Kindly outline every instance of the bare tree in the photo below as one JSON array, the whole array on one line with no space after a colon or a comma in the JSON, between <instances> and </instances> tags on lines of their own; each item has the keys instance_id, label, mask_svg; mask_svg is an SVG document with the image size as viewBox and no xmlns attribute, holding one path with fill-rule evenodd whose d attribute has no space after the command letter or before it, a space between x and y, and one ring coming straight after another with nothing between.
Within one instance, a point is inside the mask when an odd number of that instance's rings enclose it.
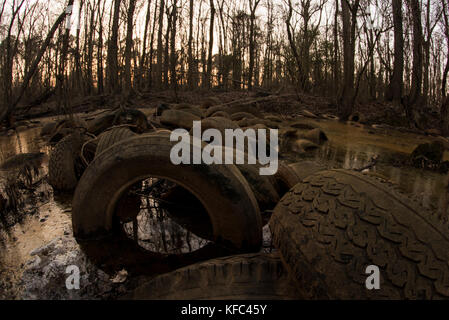
<instances>
[{"instance_id":1,"label":"bare tree","mask_svg":"<svg viewBox=\"0 0 449 320\"><path fill-rule=\"evenodd\" d=\"M403 91L404 52L403 25L402 0L392 0L393 15L394 31L394 61L393 74L390 82L389 89L387 96L388 100L400 103L402 97Z\"/></svg>"},{"instance_id":2,"label":"bare tree","mask_svg":"<svg viewBox=\"0 0 449 320\"><path fill-rule=\"evenodd\" d=\"M293 29L291 23L293 12L293 5L291 1L292 0L288 0L288 11L287 15L286 24L288 39L291 50L296 63L297 72L296 79L300 91L304 91L306 79L302 69L302 62L299 54L297 48L296 43L294 38Z\"/></svg>"},{"instance_id":3,"label":"bare tree","mask_svg":"<svg viewBox=\"0 0 449 320\"><path fill-rule=\"evenodd\" d=\"M189 2L189 25L188 46L188 84L190 89L194 88L193 87L193 74L194 70L193 63L193 47L192 49L193 41L193 22L194 6L194 2L195 1L191 0Z\"/></svg>"},{"instance_id":4,"label":"bare tree","mask_svg":"<svg viewBox=\"0 0 449 320\"><path fill-rule=\"evenodd\" d=\"M35 73L41 60L51 41L56 31L64 20L67 14L65 8L64 10L57 19L48 33L45 40L42 44L35 58L23 80L17 98L11 103L0 110L0 122L2 122L11 115L13 111L22 98L26 90L31 79ZM68 5L69 6L73 5L73 0L69 0Z\"/></svg>"},{"instance_id":5,"label":"bare tree","mask_svg":"<svg viewBox=\"0 0 449 320\"><path fill-rule=\"evenodd\" d=\"M342 121L347 120L352 113L353 112L355 92L354 87L355 55L356 30L357 18L357 14L360 2L359 0L355 0L351 6L348 0L341 0L342 12L343 34L344 67L344 71L343 90L339 102L339 113Z\"/></svg>"},{"instance_id":6,"label":"bare tree","mask_svg":"<svg viewBox=\"0 0 449 320\"><path fill-rule=\"evenodd\" d=\"M177 64L176 41L176 30L178 13L177 0L173 0L172 17L171 33L170 44L171 51L170 55L171 75L171 80L170 78L171 85L174 90L176 95L177 83L177 75L176 68Z\"/></svg>"},{"instance_id":7,"label":"bare tree","mask_svg":"<svg viewBox=\"0 0 449 320\"><path fill-rule=\"evenodd\" d=\"M133 44L133 37L132 39L133 31L133 18L136 4L136 0L129 0L129 5L127 15L127 31L125 49L124 57L125 59L125 68L124 72L125 82L124 88L125 92L129 95L132 91L131 72L131 52Z\"/></svg>"},{"instance_id":8,"label":"bare tree","mask_svg":"<svg viewBox=\"0 0 449 320\"><path fill-rule=\"evenodd\" d=\"M121 0L114 0L113 22L112 23L111 35L109 39L107 57L107 70L108 88L109 92L116 93L119 88L119 79L118 74L119 70L118 63L118 45L119 29L120 7Z\"/></svg>"},{"instance_id":9,"label":"bare tree","mask_svg":"<svg viewBox=\"0 0 449 320\"><path fill-rule=\"evenodd\" d=\"M255 48L256 44L255 33L255 22L256 18L255 13L260 2L260 0L250 0L250 28L249 51L249 66L248 85L248 89L251 90L253 85L253 79L255 59L254 54L255 56Z\"/></svg>"},{"instance_id":10,"label":"bare tree","mask_svg":"<svg viewBox=\"0 0 449 320\"><path fill-rule=\"evenodd\" d=\"M417 107L422 103L422 91L423 69L423 38L421 18L421 12L419 0L408 0L413 27L413 67L411 89L409 96L404 100L404 105L407 117L412 126L419 126L418 121Z\"/></svg>"},{"instance_id":11,"label":"bare tree","mask_svg":"<svg viewBox=\"0 0 449 320\"><path fill-rule=\"evenodd\" d=\"M206 73L205 86L210 87L211 85L212 63L213 52L214 32L214 26L215 12L216 12L214 4L214 0L210 0L210 16L209 37L209 44L208 51L207 66Z\"/></svg>"},{"instance_id":12,"label":"bare tree","mask_svg":"<svg viewBox=\"0 0 449 320\"><path fill-rule=\"evenodd\" d=\"M139 64L138 79L139 87L141 88L143 84L142 79L143 81L144 70L146 65L147 55L147 40L150 27L151 11L151 5L152 1L150 0L149 0L147 5L147 9L145 19L145 25L143 37L142 42L142 51L140 57Z\"/></svg>"},{"instance_id":13,"label":"bare tree","mask_svg":"<svg viewBox=\"0 0 449 320\"><path fill-rule=\"evenodd\" d=\"M448 7L447 3L443 1L443 11L442 9L443 17L443 28L446 40L447 50L447 59L443 74L442 82L441 86L442 100L441 111L440 111L442 126L442 131L445 136L449 136L449 96L447 90L447 85L449 70L449 18Z\"/></svg>"},{"instance_id":14,"label":"bare tree","mask_svg":"<svg viewBox=\"0 0 449 320\"><path fill-rule=\"evenodd\" d=\"M158 29L157 50L157 57L156 78L156 85L159 89L160 88L162 84L162 75L163 53L163 41L162 43L163 25L164 13L165 1L161 0L160 5L159 12Z\"/></svg>"}]
</instances>

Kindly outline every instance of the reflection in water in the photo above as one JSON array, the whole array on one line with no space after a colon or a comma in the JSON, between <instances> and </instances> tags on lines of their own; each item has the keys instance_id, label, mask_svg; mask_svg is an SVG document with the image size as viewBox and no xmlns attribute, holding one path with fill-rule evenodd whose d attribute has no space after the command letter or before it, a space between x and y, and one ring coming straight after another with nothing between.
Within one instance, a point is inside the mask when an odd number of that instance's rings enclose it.
<instances>
[{"instance_id":1,"label":"reflection in water","mask_svg":"<svg viewBox=\"0 0 449 320\"><path fill-rule=\"evenodd\" d=\"M14 155L22 153L30 153L41 152L49 154L49 147L45 143L40 136L40 128L36 128L16 133L9 137L5 136L0 136L0 163L4 162L5 160Z\"/></svg>"},{"instance_id":2,"label":"reflection in water","mask_svg":"<svg viewBox=\"0 0 449 320\"><path fill-rule=\"evenodd\" d=\"M400 165L407 159L409 150L413 150L418 144L426 142L422 138L412 134L399 133L399 137L393 136L368 133L365 129L356 128L335 122L331 123L321 121L317 123L327 134L330 141L314 154L317 161L326 162L330 168L359 169L371 163L373 157L378 157L377 164L370 170L385 177L399 185L405 191L409 193L425 207L432 210L433 214L442 214L446 199L445 180L443 174L421 169L416 169L410 166ZM347 134L348 130L351 130L351 135Z\"/></svg>"}]
</instances>

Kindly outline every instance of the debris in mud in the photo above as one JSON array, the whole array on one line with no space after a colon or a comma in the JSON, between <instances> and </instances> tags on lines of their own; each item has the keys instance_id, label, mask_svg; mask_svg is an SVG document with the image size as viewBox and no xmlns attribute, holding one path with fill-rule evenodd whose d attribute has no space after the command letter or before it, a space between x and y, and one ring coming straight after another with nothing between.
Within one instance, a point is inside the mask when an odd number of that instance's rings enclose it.
<instances>
[{"instance_id":1,"label":"debris in mud","mask_svg":"<svg viewBox=\"0 0 449 320\"><path fill-rule=\"evenodd\" d=\"M125 269L121 269L123 270L118 271L114 277L112 279L111 277L111 282L114 283L123 283L127 280L128 274L128 273Z\"/></svg>"},{"instance_id":2,"label":"debris in mud","mask_svg":"<svg viewBox=\"0 0 449 320\"><path fill-rule=\"evenodd\" d=\"M37 153L24 153L15 155L9 158L3 162L0 166L0 170L19 170L23 167L28 166L34 169L39 168L46 159L46 154L41 152Z\"/></svg>"},{"instance_id":3,"label":"debris in mud","mask_svg":"<svg viewBox=\"0 0 449 320\"><path fill-rule=\"evenodd\" d=\"M48 299L52 300L57 299L107 299L116 298L127 291L132 282L127 279L127 274L126 270L120 271L116 276L112 278L107 274L93 265L86 257L73 237L71 236L57 237L45 245L32 251L30 254L33 257L26 263L21 282L22 291L20 299ZM66 284L67 277L71 274L66 273L67 266L75 266L79 268L79 289L67 289Z\"/></svg>"},{"instance_id":4,"label":"debris in mud","mask_svg":"<svg viewBox=\"0 0 449 320\"><path fill-rule=\"evenodd\" d=\"M52 190L45 181L45 177L40 170L40 160L33 159L30 163L26 163L21 167L16 170L11 169L7 171L0 188L0 228L6 231L14 225L20 222L26 214L33 214L37 212L37 204L47 202L52 194ZM7 166L11 168L12 162ZM39 159L43 156L39 155Z\"/></svg>"}]
</instances>

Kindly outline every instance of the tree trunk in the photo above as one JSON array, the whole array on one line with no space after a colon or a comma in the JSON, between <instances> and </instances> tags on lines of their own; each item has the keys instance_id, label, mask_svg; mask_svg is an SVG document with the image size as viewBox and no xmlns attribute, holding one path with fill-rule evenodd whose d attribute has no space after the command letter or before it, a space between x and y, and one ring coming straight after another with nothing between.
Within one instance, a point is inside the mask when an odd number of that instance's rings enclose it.
<instances>
[{"instance_id":1,"label":"tree trunk","mask_svg":"<svg viewBox=\"0 0 449 320\"><path fill-rule=\"evenodd\" d=\"M148 1L146 16L145 19L145 24L144 33L142 41L143 42L142 47L142 52L140 56L139 63L138 80L138 84L140 89L142 88L144 71L145 70L147 55L146 51L147 47L147 40L148 36L149 24L151 17L151 0Z\"/></svg>"},{"instance_id":2,"label":"tree trunk","mask_svg":"<svg viewBox=\"0 0 449 320\"><path fill-rule=\"evenodd\" d=\"M177 13L177 0L173 0L172 19L170 46L171 47L170 62L171 71L170 78L170 82L172 87L176 95L177 84L176 63L177 65L176 43L176 35Z\"/></svg>"},{"instance_id":3,"label":"tree trunk","mask_svg":"<svg viewBox=\"0 0 449 320\"><path fill-rule=\"evenodd\" d=\"M442 89L442 103L440 112L441 118L442 128L442 132L444 136L449 136L449 97L447 93L447 85L449 70L449 55L447 53L447 59L445 68L443 73L442 84L441 91ZM449 13L447 12L448 8L446 3L443 1L443 18L446 40L447 48L447 52L449 53Z\"/></svg>"},{"instance_id":4,"label":"tree trunk","mask_svg":"<svg viewBox=\"0 0 449 320\"><path fill-rule=\"evenodd\" d=\"M133 36L133 19L135 8L136 0L130 0L129 5L127 16L127 31L124 56L125 60L125 68L124 72L125 80L125 85L124 90L128 96L132 91L131 68L131 58L133 43L132 34Z\"/></svg>"},{"instance_id":5,"label":"tree trunk","mask_svg":"<svg viewBox=\"0 0 449 320\"><path fill-rule=\"evenodd\" d=\"M249 64L248 85L248 90L252 90L253 83L253 79L255 55L255 18L256 20L255 13L256 9L257 11L257 7L259 4L260 0L255 0L253 5L252 6L252 1L250 1L251 9L250 7L251 12L250 17L250 23L249 56Z\"/></svg>"},{"instance_id":6,"label":"tree trunk","mask_svg":"<svg viewBox=\"0 0 449 320\"><path fill-rule=\"evenodd\" d=\"M339 112L341 121L346 121L353 112L355 91L354 88L354 78L355 64L354 60L355 52L355 34L357 13L359 5L359 0L355 1L352 7L349 4L348 0L342 0L342 11L343 33L344 61L344 72L343 89L339 104Z\"/></svg>"},{"instance_id":7,"label":"tree trunk","mask_svg":"<svg viewBox=\"0 0 449 320\"><path fill-rule=\"evenodd\" d=\"M420 7L419 0L408 0L410 7L412 16L413 28L413 60L412 77L411 92L406 102L405 100L405 108L408 120L412 126L419 127L418 123L417 106L421 103L422 97L423 63L423 38Z\"/></svg>"},{"instance_id":8,"label":"tree trunk","mask_svg":"<svg viewBox=\"0 0 449 320\"><path fill-rule=\"evenodd\" d=\"M190 0L189 7L189 23L188 54L188 75L187 79L188 85L190 89L193 89L193 73L194 69L193 62L193 52L192 48L193 36L193 19L194 1Z\"/></svg>"},{"instance_id":9,"label":"tree trunk","mask_svg":"<svg viewBox=\"0 0 449 320\"><path fill-rule=\"evenodd\" d=\"M334 40L333 38L334 43L333 54L333 82L334 80L333 88L335 96L338 97L339 88L340 70L340 63L338 58L339 54L338 31L338 22L339 4L338 0L336 0L335 3L335 8L334 25L333 34Z\"/></svg>"},{"instance_id":10,"label":"tree trunk","mask_svg":"<svg viewBox=\"0 0 449 320\"><path fill-rule=\"evenodd\" d=\"M210 0L210 16L209 37L208 57L207 62L207 69L205 83L206 87L210 87L211 85L212 63L213 51L212 53L213 48L214 34L214 23L215 13L214 0Z\"/></svg>"},{"instance_id":11,"label":"tree trunk","mask_svg":"<svg viewBox=\"0 0 449 320\"><path fill-rule=\"evenodd\" d=\"M107 61L108 61L107 68L108 90L113 93L117 93L119 86L119 82L118 71L119 73L118 64L118 32L119 24L120 8L120 4L121 0L114 0L114 9L112 26L111 33L108 46Z\"/></svg>"},{"instance_id":12,"label":"tree trunk","mask_svg":"<svg viewBox=\"0 0 449 320\"><path fill-rule=\"evenodd\" d=\"M103 18L103 12L105 12L101 10L100 1L98 4L98 10L99 32L98 44L97 53L97 86L98 94L103 94L104 90L103 75L103 26L102 22Z\"/></svg>"},{"instance_id":13,"label":"tree trunk","mask_svg":"<svg viewBox=\"0 0 449 320\"><path fill-rule=\"evenodd\" d=\"M394 33L394 62L393 73L389 88L387 95L387 100L392 101L396 103L400 103L402 97L403 91L403 83L404 61L404 46L403 25L402 0L392 0L393 11Z\"/></svg>"},{"instance_id":14,"label":"tree trunk","mask_svg":"<svg viewBox=\"0 0 449 320\"><path fill-rule=\"evenodd\" d=\"M156 87L159 88L162 86L162 75L163 53L163 45L162 41L163 31L163 21L164 13L165 1L161 0L160 7L159 15L158 30L157 51L157 57L156 78Z\"/></svg>"},{"instance_id":15,"label":"tree trunk","mask_svg":"<svg viewBox=\"0 0 449 320\"><path fill-rule=\"evenodd\" d=\"M150 41L150 49L149 64L148 75L148 79L147 83L149 87L151 87L153 83L153 79L152 77L154 72L153 71L153 62L154 52L153 45L155 32L156 28L157 18L157 13L158 3L156 0L154 10L153 23Z\"/></svg>"},{"instance_id":16,"label":"tree trunk","mask_svg":"<svg viewBox=\"0 0 449 320\"><path fill-rule=\"evenodd\" d=\"M293 12L293 6L291 2L291 0L289 0L288 3L289 8L286 22L287 34L291 50L296 63L297 71L297 80L300 91L304 91L305 80L302 68L302 63L296 46L292 29L291 24L291 20Z\"/></svg>"},{"instance_id":17,"label":"tree trunk","mask_svg":"<svg viewBox=\"0 0 449 320\"><path fill-rule=\"evenodd\" d=\"M164 80L164 85L166 89L169 85L169 81L168 77L170 61L169 51L170 41L169 42L172 23L172 18L173 20L172 11L171 13L168 7L166 9L166 14L168 18L167 26L166 30L165 39L164 60L163 70Z\"/></svg>"}]
</instances>

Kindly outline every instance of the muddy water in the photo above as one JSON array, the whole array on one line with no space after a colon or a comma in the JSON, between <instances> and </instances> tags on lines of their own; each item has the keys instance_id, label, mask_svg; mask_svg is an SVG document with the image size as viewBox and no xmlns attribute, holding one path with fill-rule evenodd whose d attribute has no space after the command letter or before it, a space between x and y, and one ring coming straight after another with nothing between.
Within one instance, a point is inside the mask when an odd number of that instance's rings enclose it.
<instances>
[{"instance_id":1,"label":"muddy water","mask_svg":"<svg viewBox=\"0 0 449 320\"><path fill-rule=\"evenodd\" d=\"M55 200L51 193L51 188L47 184L43 184L41 188L50 190L43 190L50 192L50 198L48 202L44 203L38 203L38 212L32 215L25 212L25 217L22 223L16 225L6 233L0 229L0 298L9 298L17 296L18 285L24 265L30 258L30 252L35 249L47 243L56 237L64 235L64 230L70 227L70 203L67 201ZM48 154L49 148L40 136L40 127L19 132L15 132L9 136L0 136L0 163L14 155L22 153L30 153L43 152ZM3 183L9 173L0 170L0 188L3 188ZM45 176L48 170L46 161L40 171L40 177Z\"/></svg>"},{"instance_id":2,"label":"muddy water","mask_svg":"<svg viewBox=\"0 0 449 320\"><path fill-rule=\"evenodd\" d=\"M330 167L350 169L360 169L372 163L372 158L377 158L376 165L369 170L396 183L404 190L412 194L423 206L428 208L437 214L441 213L446 200L445 181L445 175L436 172L414 168L403 164L407 159L409 154L420 144L433 141L432 137L425 136L388 129L379 129L351 124L345 124L335 121L311 121L310 122L322 128L329 138L329 142L315 154L315 159L327 163ZM449 160L449 154L446 150L443 160Z\"/></svg>"},{"instance_id":3,"label":"muddy water","mask_svg":"<svg viewBox=\"0 0 449 320\"><path fill-rule=\"evenodd\" d=\"M41 138L39 132L40 134L40 128L34 128L32 129L26 130L19 132L14 131L10 136L0 136L0 163L1 163L8 158L14 155L22 153L30 153L41 152L48 153L49 148Z\"/></svg>"},{"instance_id":4,"label":"muddy water","mask_svg":"<svg viewBox=\"0 0 449 320\"><path fill-rule=\"evenodd\" d=\"M369 164L373 157L377 157L378 161L375 167L370 170L387 177L401 185L405 190L415 194L425 206L432 208L436 212L442 208L444 201L444 175L403 166L395 166L394 161L404 159L419 144L430 141L430 138L412 134L386 130L367 128L362 128L333 121L306 120L324 129L330 141L313 155L316 160L325 163L330 167L353 169L361 168ZM14 290L18 290L16 284L20 278L23 267L30 258L31 251L68 232L71 228L70 219L71 208L70 199L60 199L50 196L49 202L40 204L37 214L27 216L21 224L14 227L4 240L0 242L0 300L2 296L2 289L9 291L5 296L9 297L14 296ZM0 137L0 163L9 157L18 153L40 152L49 153L49 148L39 135L40 129L35 128ZM44 166L42 175L48 169ZM447 153L444 158L449 159Z\"/></svg>"}]
</instances>

